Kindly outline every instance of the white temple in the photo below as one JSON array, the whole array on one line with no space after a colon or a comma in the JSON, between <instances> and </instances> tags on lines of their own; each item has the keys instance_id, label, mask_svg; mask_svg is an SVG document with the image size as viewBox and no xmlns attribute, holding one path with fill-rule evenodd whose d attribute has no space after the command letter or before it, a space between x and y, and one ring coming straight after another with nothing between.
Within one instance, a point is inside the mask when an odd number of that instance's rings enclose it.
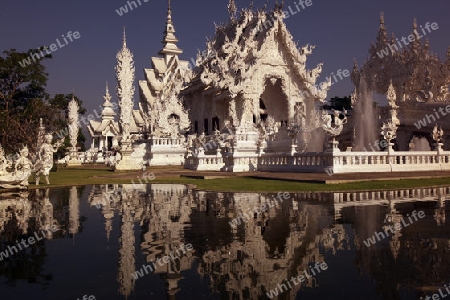
<instances>
[{"instance_id":1,"label":"white temple","mask_svg":"<svg viewBox=\"0 0 450 300\"><path fill-rule=\"evenodd\" d=\"M118 124L115 120L116 113L113 108L113 104L111 101L111 96L109 92L108 84L106 84L106 91L104 97L103 109L101 115L101 121L90 120L90 122L87 127L92 139L91 149L97 148L97 152L105 148L109 151L114 147L118 147L118 142L117 138L120 134L120 130Z\"/></svg>"},{"instance_id":2,"label":"white temple","mask_svg":"<svg viewBox=\"0 0 450 300\"><path fill-rule=\"evenodd\" d=\"M116 71L118 83L119 123L115 123L107 93L101 122L92 121L89 131L98 142L93 142L93 149L120 145L121 160L115 166L116 170L136 170L146 166L169 165L183 165L188 169L235 172L246 171L314 172L341 173L364 172L383 172L450 169L450 152L444 151L443 143L447 138L436 123L426 125L420 132L427 137L429 144L428 151L419 151L412 140L415 130L411 126L426 111L433 112L437 104L447 103L450 74L438 66L448 66L450 58L444 64L430 53L428 43L412 43L410 47L382 62L375 53L389 44L382 19L377 44L370 49L371 59L360 69L355 65L352 79L356 87L352 97L353 111L323 110L332 78L318 85L317 80L322 70L322 63L310 70L306 68L307 57L312 54L314 46L308 45L300 48L284 24L282 5L277 4L272 11L244 9L238 14L234 0L229 1L230 20L226 25L216 27L214 38L207 41L206 50L198 55L195 68L191 69L188 62L179 58L184 53L178 46L169 2L166 27L159 56L151 58L151 68L144 69L144 79L139 81L139 110L133 110L134 76L133 56L124 39L123 46L118 54ZM371 97L371 90L387 96L388 107L375 107ZM398 76L393 65L404 65L408 68L414 68L414 76ZM386 146L373 148L366 149L382 139ZM450 130L450 124L444 126L445 131Z\"/></svg>"}]
</instances>

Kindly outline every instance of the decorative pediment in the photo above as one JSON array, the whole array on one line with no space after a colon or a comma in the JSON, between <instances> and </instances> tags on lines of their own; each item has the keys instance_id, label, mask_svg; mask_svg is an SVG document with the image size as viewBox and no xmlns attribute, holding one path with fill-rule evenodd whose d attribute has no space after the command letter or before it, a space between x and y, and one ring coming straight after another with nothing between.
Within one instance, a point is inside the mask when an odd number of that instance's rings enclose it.
<instances>
[{"instance_id":1,"label":"decorative pediment","mask_svg":"<svg viewBox=\"0 0 450 300\"><path fill-rule=\"evenodd\" d=\"M262 64L284 65L288 68L292 69L292 73L304 82L304 88L318 101L324 101L331 84L330 80L317 89L316 82L322 70L322 64L311 70L307 70L305 65L307 56L311 54L314 47L307 45L299 50L283 20L283 13L279 8L269 12L255 11L248 9L244 9L239 19L235 20L224 26L217 26L215 37L207 42L207 48L204 52L208 55L198 55L197 60L199 67L195 69L196 75L201 81L205 85L221 91L228 90L234 98L246 89L247 81L253 81L256 72L260 72Z\"/></svg>"}]
</instances>

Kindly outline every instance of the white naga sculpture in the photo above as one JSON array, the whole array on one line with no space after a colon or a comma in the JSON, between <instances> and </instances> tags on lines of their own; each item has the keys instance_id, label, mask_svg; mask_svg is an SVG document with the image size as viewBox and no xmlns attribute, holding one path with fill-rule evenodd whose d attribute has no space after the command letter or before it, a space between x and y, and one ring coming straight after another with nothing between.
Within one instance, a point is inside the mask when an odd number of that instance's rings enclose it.
<instances>
[{"instance_id":1,"label":"white naga sculpture","mask_svg":"<svg viewBox=\"0 0 450 300\"><path fill-rule=\"evenodd\" d=\"M37 160L34 168L36 176L36 185L39 185L40 177L42 175L44 175L47 184L50 184L49 179L49 173L53 166L53 155L63 143L64 139L59 140L52 145L53 136L51 134L47 134L42 145L39 148L37 152Z\"/></svg>"}]
</instances>

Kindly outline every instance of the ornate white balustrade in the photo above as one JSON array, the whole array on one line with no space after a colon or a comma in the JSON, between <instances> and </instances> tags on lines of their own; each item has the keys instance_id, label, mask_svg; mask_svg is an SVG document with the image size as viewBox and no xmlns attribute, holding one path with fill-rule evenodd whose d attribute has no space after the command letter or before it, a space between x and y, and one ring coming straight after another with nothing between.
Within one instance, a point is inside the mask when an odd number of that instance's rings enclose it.
<instances>
[{"instance_id":1,"label":"ornate white balustrade","mask_svg":"<svg viewBox=\"0 0 450 300\"><path fill-rule=\"evenodd\" d=\"M156 138L154 137L150 139L150 142L151 146L160 146L164 147L169 146L182 146L184 141L184 138Z\"/></svg>"},{"instance_id":2,"label":"ornate white balustrade","mask_svg":"<svg viewBox=\"0 0 450 300\"><path fill-rule=\"evenodd\" d=\"M258 158L258 170L263 171L295 172L324 172L325 168L332 166L332 158L331 154L325 153L310 153L293 156L288 154L269 154L263 155Z\"/></svg>"},{"instance_id":3,"label":"ornate white balustrade","mask_svg":"<svg viewBox=\"0 0 450 300\"><path fill-rule=\"evenodd\" d=\"M423 171L429 171L450 170L450 152L446 151L434 151L414 152L411 151L407 152L357 152L313 153L300 154L292 156L287 154L270 154L264 155L258 158L258 170L265 171L312 172L324 172L331 169L333 173L346 173L383 172Z\"/></svg>"},{"instance_id":4,"label":"ornate white balustrade","mask_svg":"<svg viewBox=\"0 0 450 300\"><path fill-rule=\"evenodd\" d=\"M199 170L232 171L232 172L253 170L281 172L312 172L319 173L323 172L332 173L354 173L389 172L426 171L431 171L450 170L450 151L433 151L411 152L338 152L308 153L291 155L286 153L280 154L274 154L250 155L228 154L224 157L217 155L200 155L196 157L189 157L185 167L189 169Z\"/></svg>"},{"instance_id":5,"label":"ornate white balustrade","mask_svg":"<svg viewBox=\"0 0 450 300\"><path fill-rule=\"evenodd\" d=\"M222 156L202 155L201 154L197 156L192 156L188 157L185 161L185 168L188 169L200 171L220 171L225 165L224 159Z\"/></svg>"}]
</instances>

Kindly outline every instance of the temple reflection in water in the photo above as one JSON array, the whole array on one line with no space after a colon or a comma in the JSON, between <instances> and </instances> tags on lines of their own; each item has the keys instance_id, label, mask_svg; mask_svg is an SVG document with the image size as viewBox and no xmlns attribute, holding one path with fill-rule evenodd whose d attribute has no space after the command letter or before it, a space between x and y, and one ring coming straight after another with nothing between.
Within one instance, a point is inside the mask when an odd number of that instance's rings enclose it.
<instances>
[{"instance_id":1,"label":"temple reflection in water","mask_svg":"<svg viewBox=\"0 0 450 300\"><path fill-rule=\"evenodd\" d=\"M450 282L449 271L450 230L445 221L446 201L450 193L450 188L413 189L390 191L340 193L291 193L290 199L278 202L263 213L253 215L236 227L229 225L234 219L273 198L273 194L255 193L225 193L200 191L184 185L153 184L149 185L108 185L48 190L34 190L22 193L0 195L0 251L4 251L17 240L55 224L60 229L44 241L18 255L0 261L0 279L4 278L11 285L23 279L44 285L51 290L53 279L62 282L64 278L53 278L52 268L46 265L45 255L50 261L59 252L48 254L48 242L71 238L73 246L91 232L97 234L85 242L108 246L104 253L93 251L92 255L117 257L116 282L108 282L111 299L142 299L145 294L146 284L159 278L161 295L169 299L181 299L196 291L186 290L191 281L203 287L204 298L253 299L267 298L266 293L293 276L298 276L317 262L326 262L330 268L283 293L279 299L308 298L343 293L339 286L346 285L345 278L352 278L379 297L397 299L431 293ZM426 218L394 233L388 238L368 247L363 242L388 226L399 222L414 210L424 210ZM157 268L153 274L137 279L132 276L143 266L172 253L182 245L192 243L194 250ZM90 294L99 296L105 293L92 286ZM19 259L23 270L17 273ZM345 295L351 298L353 291L347 291ZM60 249L64 254L66 245ZM86 281L92 280L87 274Z\"/></svg>"}]
</instances>

